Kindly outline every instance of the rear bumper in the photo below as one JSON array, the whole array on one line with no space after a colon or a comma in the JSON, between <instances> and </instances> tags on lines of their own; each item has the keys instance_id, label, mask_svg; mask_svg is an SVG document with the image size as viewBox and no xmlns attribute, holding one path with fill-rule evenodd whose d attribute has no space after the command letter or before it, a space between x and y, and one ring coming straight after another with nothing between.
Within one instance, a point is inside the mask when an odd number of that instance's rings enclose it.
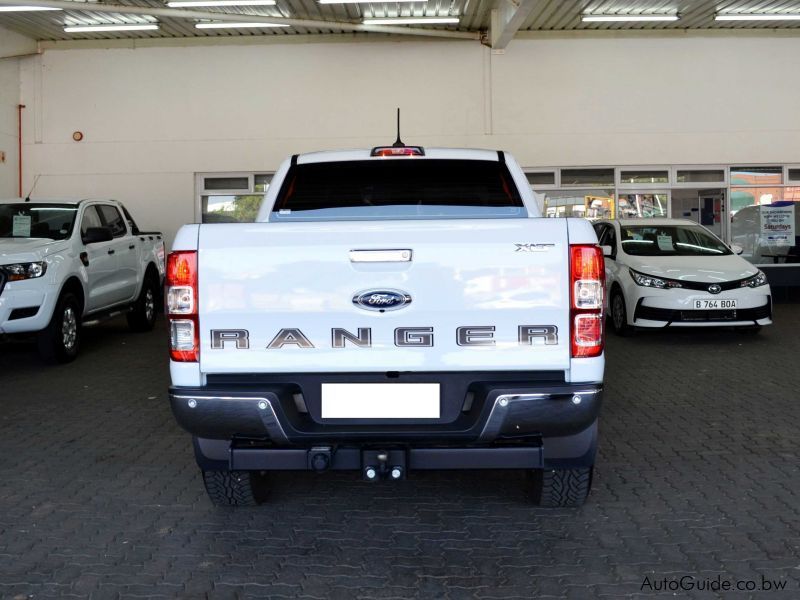
<instances>
[{"instance_id":1,"label":"rear bumper","mask_svg":"<svg viewBox=\"0 0 800 600\"><path fill-rule=\"evenodd\" d=\"M241 386L222 389L170 387L170 402L176 420L187 431L198 438L227 440L237 438L267 441L276 446L302 446L342 443L373 444L401 443L414 445L443 444L485 444L554 436L567 436L581 432L597 420L602 400L602 386L598 384L530 384L494 382L471 382L468 394L443 395L442 419L428 420L323 420L305 393L309 412L302 412L296 404L297 387L291 384L263 387Z\"/></svg>"}]
</instances>

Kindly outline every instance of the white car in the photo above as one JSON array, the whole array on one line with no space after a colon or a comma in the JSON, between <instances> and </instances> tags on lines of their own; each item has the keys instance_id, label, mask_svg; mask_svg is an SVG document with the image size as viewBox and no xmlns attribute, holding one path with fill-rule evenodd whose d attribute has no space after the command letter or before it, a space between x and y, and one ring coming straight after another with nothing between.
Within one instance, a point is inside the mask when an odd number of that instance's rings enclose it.
<instances>
[{"instance_id":1,"label":"white car","mask_svg":"<svg viewBox=\"0 0 800 600\"><path fill-rule=\"evenodd\" d=\"M164 244L160 233L140 231L124 206L114 200L67 200L13 199L0 201L0 335L37 333L39 352L47 362L67 362L75 358L79 350L82 325L92 324L111 316L126 313L131 328L136 331L147 331L153 328L164 271Z\"/></svg>"},{"instance_id":2,"label":"white car","mask_svg":"<svg viewBox=\"0 0 800 600\"><path fill-rule=\"evenodd\" d=\"M693 221L680 219L624 219L613 221L598 221L594 226L605 255L608 316L615 332L623 336L636 328L731 326L754 331L772 322L771 292L765 274L744 259L707 229Z\"/></svg>"}]
</instances>

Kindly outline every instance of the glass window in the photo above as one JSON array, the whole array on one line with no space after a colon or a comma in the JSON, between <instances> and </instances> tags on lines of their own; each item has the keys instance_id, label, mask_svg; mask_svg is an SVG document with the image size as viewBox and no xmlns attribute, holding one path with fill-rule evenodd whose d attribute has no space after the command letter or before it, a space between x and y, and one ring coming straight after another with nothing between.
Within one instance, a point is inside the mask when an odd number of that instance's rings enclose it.
<instances>
[{"instance_id":1,"label":"glass window","mask_svg":"<svg viewBox=\"0 0 800 600\"><path fill-rule=\"evenodd\" d=\"M749 167L746 166L742 167L731 167L731 176L730 181L731 185L779 185L783 183L783 171L782 167L776 166L757 166Z\"/></svg>"},{"instance_id":2,"label":"glass window","mask_svg":"<svg viewBox=\"0 0 800 600\"><path fill-rule=\"evenodd\" d=\"M790 181L800 181L800 168L789 168L788 171L788 177Z\"/></svg>"},{"instance_id":3,"label":"glass window","mask_svg":"<svg viewBox=\"0 0 800 600\"><path fill-rule=\"evenodd\" d=\"M638 256L713 256L730 255L731 251L724 243L698 225L644 225L621 226L622 249L626 254Z\"/></svg>"},{"instance_id":4,"label":"glass window","mask_svg":"<svg viewBox=\"0 0 800 600\"><path fill-rule=\"evenodd\" d=\"M125 206L123 204L122 208L124 216L127 221L133 235L138 235L140 231L134 220Z\"/></svg>"},{"instance_id":5,"label":"glass window","mask_svg":"<svg viewBox=\"0 0 800 600\"><path fill-rule=\"evenodd\" d=\"M245 195L213 195L203 196L201 200L202 208L202 223L221 223L254 222L264 198L263 194L247 194Z\"/></svg>"},{"instance_id":6,"label":"glass window","mask_svg":"<svg viewBox=\"0 0 800 600\"><path fill-rule=\"evenodd\" d=\"M89 228L98 228L104 226L97 211L96 206L93 205L86 208L83 215L81 223L81 235L84 236Z\"/></svg>"},{"instance_id":7,"label":"glass window","mask_svg":"<svg viewBox=\"0 0 800 600\"><path fill-rule=\"evenodd\" d=\"M0 238L43 238L55 240L63 240L70 237L78 207L71 205L29 203L0 204Z\"/></svg>"},{"instance_id":8,"label":"glass window","mask_svg":"<svg viewBox=\"0 0 800 600\"><path fill-rule=\"evenodd\" d=\"M590 186L614 186L614 168L576 168L574 169L561 169L561 184L565 186L577 185Z\"/></svg>"},{"instance_id":9,"label":"glass window","mask_svg":"<svg viewBox=\"0 0 800 600\"><path fill-rule=\"evenodd\" d=\"M620 176L620 182L624 184L626 183L631 184L666 183L669 182L668 170L622 170Z\"/></svg>"},{"instance_id":10,"label":"glass window","mask_svg":"<svg viewBox=\"0 0 800 600\"><path fill-rule=\"evenodd\" d=\"M105 224L105 226L109 228L114 238L123 237L128 232L124 221L119 211L116 207L108 205L98 205L98 209L101 217Z\"/></svg>"},{"instance_id":11,"label":"glass window","mask_svg":"<svg viewBox=\"0 0 800 600\"><path fill-rule=\"evenodd\" d=\"M555 190L539 191L539 195L543 197L544 216L553 218L558 217L580 217L590 219L614 219L614 194L613 189L590 189L588 190Z\"/></svg>"},{"instance_id":12,"label":"glass window","mask_svg":"<svg viewBox=\"0 0 800 600\"><path fill-rule=\"evenodd\" d=\"M800 259L798 252L800 227L800 206L800 187L731 187L731 226L730 231L732 244L742 247L742 256L755 264L798 263ZM779 225L786 228L783 235L775 235L774 223L780 219Z\"/></svg>"},{"instance_id":13,"label":"glass window","mask_svg":"<svg viewBox=\"0 0 800 600\"><path fill-rule=\"evenodd\" d=\"M539 186L555 185L555 172L550 171L548 172L532 172L526 173L526 176L530 185L534 187Z\"/></svg>"},{"instance_id":14,"label":"glass window","mask_svg":"<svg viewBox=\"0 0 800 600\"><path fill-rule=\"evenodd\" d=\"M209 190L249 190L249 178L245 176L246 177L204 177L204 189Z\"/></svg>"},{"instance_id":15,"label":"glass window","mask_svg":"<svg viewBox=\"0 0 800 600\"><path fill-rule=\"evenodd\" d=\"M499 161L440 159L417 160L409 159L387 159L298 164L291 169L276 199L271 218L277 221L310 220L480 218L526 217L527 213L507 166Z\"/></svg>"},{"instance_id":16,"label":"glass window","mask_svg":"<svg viewBox=\"0 0 800 600\"><path fill-rule=\"evenodd\" d=\"M266 192L270 184L273 175L265 174L256 174L254 177L254 192Z\"/></svg>"},{"instance_id":17,"label":"glass window","mask_svg":"<svg viewBox=\"0 0 800 600\"><path fill-rule=\"evenodd\" d=\"M655 218L668 217L668 195L665 193L632 193L630 194L620 194L618 201L618 208L617 213L619 219L632 218Z\"/></svg>"},{"instance_id":18,"label":"glass window","mask_svg":"<svg viewBox=\"0 0 800 600\"><path fill-rule=\"evenodd\" d=\"M715 183L724 182L724 171L721 169L688 169L686 170L677 170L676 175L676 183Z\"/></svg>"}]
</instances>

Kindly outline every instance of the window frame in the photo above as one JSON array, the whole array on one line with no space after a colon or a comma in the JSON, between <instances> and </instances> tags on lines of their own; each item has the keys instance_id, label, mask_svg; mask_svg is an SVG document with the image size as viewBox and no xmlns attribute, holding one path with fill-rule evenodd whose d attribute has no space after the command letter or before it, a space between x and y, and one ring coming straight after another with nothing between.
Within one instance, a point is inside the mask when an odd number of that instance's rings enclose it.
<instances>
[{"instance_id":1,"label":"window frame","mask_svg":"<svg viewBox=\"0 0 800 600\"><path fill-rule=\"evenodd\" d=\"M615 186L619 189L636 189L653 190L672 185L673 177L672 171L668 167L660 166L644 166L638 165L636 166L621 166L615 168ZM667 176L667 181L654 183L650 182L640 183L631 183L622 181L622 175L623 171L628 172L636 172L659 171L665 172Z\"/></svg>"},{"instance_id":2,"label":"window frame","mask_svg":"<svg viewBox=\"0 0 800 600\"><path fill-rule=\"evenodd\" d=\"M714 165L674 165L670 167L671 175L670 173L671 181L670 186L674 188L693 189L703 189L724 188L729 186L729 170L730 166L713 164ZM690 170L705 171L712 171L710 170L722 171L723 177L722 181L710 182L678 182L678 171L692 171Z\"/></svg>"},{"instance_id":3,"label":"window frame","mask_svg":"<svg viewBox=\"0 0 800 600\"><path fill-rule=\"evenodd\" d=\"M276 171L266 170L259 170L257 171L208 172L199 172L195 173L195 192L194 223L203 224L203 196L239 196L262 195L265 199L273 179ZM205 178L234 178L239 177L248 179L248 186L246 190L242 188L230 189L209 189L205 188ZM256 176L267 176L271 179L266 191L261 192L255 191L255 180Z\"/></svg>"}]
</instances>

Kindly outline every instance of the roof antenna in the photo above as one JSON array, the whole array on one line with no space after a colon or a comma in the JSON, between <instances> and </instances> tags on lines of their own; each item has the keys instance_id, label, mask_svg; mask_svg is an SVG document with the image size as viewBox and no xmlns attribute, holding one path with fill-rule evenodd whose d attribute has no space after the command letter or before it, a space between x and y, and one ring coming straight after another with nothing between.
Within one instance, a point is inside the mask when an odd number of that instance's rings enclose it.
<instances>
[{"instance_id":1,"label":"roof antenna","mask_svg":"<svg viewBox=\"0 0 800 600\"><path fill-rule=\"evenodd\" d=\"M391 147L405 147L405 144L401 141L400 132L400 109L398 106L397 111L397 135L396 140Z\"/></svg>"},{"instance_id":2,"label":"roof antenna","mask_svg":"<svg viewBox=\"0 0 800 600\"><path fill-rule=\"evenodd\" d=\"M32 186L29 192L25 198L25 202L30 202L31 198L30 198L35 189L41 174L37 174L35 178Z\"/></svg>"}]
</instances>

